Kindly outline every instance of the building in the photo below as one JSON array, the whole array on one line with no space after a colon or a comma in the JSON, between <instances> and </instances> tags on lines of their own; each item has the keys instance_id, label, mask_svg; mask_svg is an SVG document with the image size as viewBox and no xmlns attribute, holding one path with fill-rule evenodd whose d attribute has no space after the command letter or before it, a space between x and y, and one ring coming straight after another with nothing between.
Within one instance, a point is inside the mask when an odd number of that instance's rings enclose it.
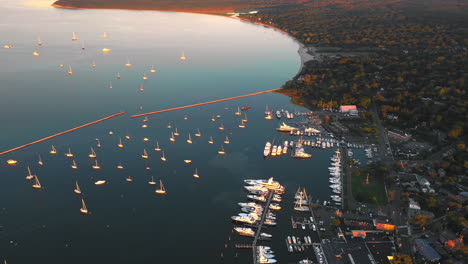
<instances>
[{"instance_id":1,"label":"building","mask_svg":"<svg viewBox=\"0 0 468 264\"><path fill-rule=\"evenodd\" d=\"M356 105L341 105L339 111L342 113L349 114L351 116L358 116L358 111Z\"/></svg>"},{"instance_id":2,"label":"building","mask_svg":"<svg viewBox=\"0 0 468 264\"><path fill-rule=\"evenodd\" d=\"M427 240L421 239L415 239L415 246L416 250L426 261L431 262L436 262L440 260L441 256L432 248Z\"/></svg>"},{"instance_id":3,"label":"building","mask_svg":"<svg viewBox=\"0 0 468 264\"><path fill-rule=\"evenodd\" d=\"M389 137L390 137L397 140L404 141L409 141L412 137L412 135L408 134L398 130L388 130L387 132Z\"/></svg>"}]
</instances>

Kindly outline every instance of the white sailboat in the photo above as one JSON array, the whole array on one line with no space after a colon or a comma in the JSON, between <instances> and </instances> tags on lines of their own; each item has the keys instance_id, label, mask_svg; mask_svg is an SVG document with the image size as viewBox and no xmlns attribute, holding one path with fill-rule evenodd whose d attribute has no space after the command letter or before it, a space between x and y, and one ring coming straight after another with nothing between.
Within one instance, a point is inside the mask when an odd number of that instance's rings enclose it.
<instances>
[{"instance_id":1,"label":"white sailboat","mask_svg":"<svg viewBox=\"0 0 468 264\"><path fill-rule=\"evenodd\" d=\"M96 153L92 147L91 146L91 150L89 155L87 155L91 158L96 158L97 154L96 156Z\"/></svg>"},{"instance_id":2,"label":"white sailboat","mask_svg":"<svg viewBox=\"0 0 468 264\"><path fill-rule=\"evenodd\" d=\"M96 159L94 165L92 165L92 168L95 169L100 169L102 168L98 165L98 161Z\"/></svg>"},{"instance_id":3,"label":"white sailboat","mask_svg":"<svg viewBox=\"0 0 468 264\"><path fill-rule=\"evenodd\" d=\"M239 128L245 128L245 125L243 120L241 120L241 124L239 124Z\"/></svg>"},{"instance_id":4,"label":"white sailboat","mask_svg":"<svg viewBox=\"0 0 468 264\"><path fill-rule=\"evenodd\" d=\"M154 66L153 64L151 67L150 73L156 73L156 69L155 71Z\"/></svg>"},{"instance_id":5,"label":"white sailboat","mask_svg":"<svg viewBox=\"0 0 468 264\"><path fill-rule=\"evenodd\" d=\"M197 133L195 133L196 138L197 137L201 137L201 133L199 129L197 127Z\"/></svg>"},{"instance_id":6,"label":"white sailboat","mask_svg":"<svg viewBox=\"0 0 468 264\"><path fill-rule=\"evenodd\" d=\"M160 188L154 191L157 193L160 194L166 194L166 191L164 186L162 182L162 180L160 180Z\"/></svg>"},{"instance_id":7,"label":"white sailboat","mask_svg":"<svg viewBox=\"0 0 468 264\"><path fill-rule=\"evenodd\" d=\"M188 120L188 116L186 114L184 117L184 120Z\"/></svg>"},{"instance_id":8,"label":"white sailboat","mask_svg":"<svg viewBox=\"0 0 468 264\"><path fill-rule=\"evenodd\" d=\"M170 128L168 129L172 128L172 126L170 122L167 126L167 128Z\"/></svg>"},{"instance_id":9,"label":"white sailboat","mask_svg":"<svg viewBox=\"0 0 468 264\"><path fill-rule=\"evenodd\" d=\"M82 44L81 49L84 50L86 49L85 46L84 42L82 42Z\"/></svg>"},{"instance_id":10,"label":"white sailboat","mask_svg":"<svg viewBox=\"0 0 468 264\"><path fill-rule=\"evenodd\" d=\"M116 168L119 169L124 169L124 167L120 161Z\"/></svg>"},{"instance_id":11,"label":"white sailboat","mask_svg":"<svg viewBox=\"0 0 468 264\"><path fill-rule=\"evenodd\" d=\"M81 194L82 193L77 181L76 180L75 186L74 193L79 194Z\"/></svg>"},{"instance_id":12,"label":"white sailboat","mask_svg":"<svg viewBox=\"0 0 468 264\"><path fill-rule=\"evenodd\" d=\"M31 180L36 176L32 175L32 174L29 166L27 166L28 174L26 177L27 180Z\"/></svg>"},{"instance_id":13,"label":"white sailboat","mask_svg":"<svg viewBox=\"0 0 468 264\"><path fill-rule=\"evenodd\" d=\"M142 155L141 156L142 158L147 159L148 159L148 154L145 148L144 151Z\"/></svg>"},{"instance_id":14,"label":"white sailboat","mask_svg":"<svg viewBox=\"0 0 468 264\"><path fill-rule=\"evenodd\" d=\"M74 157L74 155L71 151L71 148L68 148L68 151L65 155L65 156L70 157Z\"/></svg>"},{"instance_id":15,"label":"white sailboat","mask_svg":"<svg viewBox=\"0 0 468 264\"><path fill-rule=\"evenodd\" d=\"M104 32L102 36L103 38L107 38L108 36L106 32Z\"/></svg>"},{"instance_id":16,"label":"white sailboat","mask_svg":"<svg viewBox=\"0 0 468 264\"><path fill-rule=\"evenodd\" d=\"M94 68L96 67L96 64L94 60L92 62L92 66L91 64L92 68Z\"/></svg>"},{"instance_id":17,"label":"white sailboat","mask_svg":"<svg viewBox=\"0 0 468 264\"><path fill-rule=\"evenodd\" d=\"M118 72L116 77L117 79L121 79L121 76L119 72Z\"/></svg>"},{"instance_id":18,"label":"white sailboat","mask_svg":"<svg viewBox=\"0 0 468 264\"><path fill-rule=\"evenodd\" d=\"M77 164L75 160L73 160L72 163L71 168L74 169L78 169L78 168Z\"/></svg>"},{"instance_id":19,"label":"white sailboat","mask_svg":"<svg viewBox=\"0 0 468 264\"><path fill-rule=\"evenodd\" d=\"M175 142L175 139L174 134L172 131L171 134L170 140L171 142Z\"/></svg>"},{"instance_id":20,"label":"white sailboat","mask_svg":"<svg viewBox=\"0 0 468 264\"><path fill-rule=\"evenodd\" d=\"M122 140L123 139L119 138L119 143L117 145L119 148L123 148L124 146L122 142Z\"/></svg>"},{"instance_id":21,"label":"white sailboat","mask_svg":"<svg viewBox=\"0 0 468 264\"><path fill-rule=\"evenodd\" d=\"M230 141L227 135L225 141L224 139L224 144L230 144Z\"/></svg>"},{"instance_id":22,"label":"white sailboat","mask_svg":"<svg viewBox=\"0 0 468 264\"><path fill-rule=\"evenodd\" d=\"M35 182L32 186L33 188L37 189L41 189L42 187L42 186L39 180L37 175L34 176Z\"/></svg>"},{"instance_id":23,"label":"white sailboat","mask_svg":"<svg viewBox=\"0 0 468 264\"><path fill-rule=\"evenodd\" d=\"M181 134L179 133L177 128L175 128L174 136L175 134L175 136L179 136Z\"/></svg>"},{"instance_id":24,"label":"white sailboat","mask_svg":"<svg viewBox=\"0 0 468 264\"><path fill-rule=\"evenodd\" d=\"M185 61L186 59L186 57L184 51L182 53L182 57L181 55L180 60Z\"/></svg>"},{"instance_id":25,"label":"white sailboat","mask_svg":"<svg viewBox=\"0 0 468 264\"><path fill-rule=\"evenodd\" d=\"M225 154L225 151L222 145L221 146L221 150L218 151L218 154L223 155Z\"/></svg>"},{"instance_id":26,"label":"white sailboat","mask_svg":"<svg viewBox=\"0 0 468 264\"><path fill-rule=\"evenodd\" d=\"M216 120L214 114L211 119L212 122L215 122Z\"/></svg>"},{"instance_id":27,"label":"white sailboat","mask_svg":"<svg viewBox=\"0 0 468 264\"><path fill-rule=\"evenodd\" d=\"M149 120L147 116L145 116L143 120L143 122L148 122Z\"/></svg>"},{"instance_id":28,"label":"white sailboat","mask_svg":"<svg viewBox=\"0 0 468 264\"><path fill-rule=\"evenodd\" d=\"M38 164L41 166L45 165L44 164L42 160L41 155L38 156L39 160L38 158Z\"/></svg>"},{"instance_id":29,"label":"white sailboat","mask_svg":"<svg viewBox=\"0 0 468 264\"><path fill-rule=\"evenodd\" d=\"M151 176L151 180L147 183L151 185L156 185L156 182L154 180L154 176Z\"/></svg>"},{"instance_id":30,"label":"white sailboat","mask_svg":"<svg viewBox=\"0 0 468 264\"><path fill-rule=\"evenodd\" d=\"M78 40L77 36L74 31L72 34L72 41L74 41Z\"/></svg>"},{"instance_id":31,"label":"white sailboat","mask_svg":"<svg viewBox=\"0 0 468 264\"><path fill-rule=\"evenodd\" d=\"M124 65L127 67L131 67L132 65L130 62L129 58L127 58L127 63Z\"/></svg>"},{"instance_id":32,"label":"white sailboat","mask_svg":"<svg viewBox=\"0 0 468 264\"><path fill-rule=\"evenodd\" d=\"M96 139L97 143L97 147L100 148L101 146L100 140L98 139Z\"/></svg>"},{"instance_id":33,"label":"white sailboat","mask_svg":"<svg viewBox=\"0 0 468 264\"><path fill-rule=\"evenodd\" d=\"M69 75L73 75L73 71L71 65L69 65L68 73Z\"/></svg>"},{"instance_id":34,"label":"white sailboat","mask_svg":"<svg viewBox=\"0 0 468 264\"><path fill-rule=\"evenodd\" d=\"M37 41L37 45L42 46L43 44L43 43L40 37L38 37Z\"/></svg>"},{"instance_id":35,"label":"white sailboat","mask_svg":"<svg viewBox=\"0 0 468 264\"><path fill-rule=\"evenodd\" d=\"M51 154L57 154L57 151L55 147L54 146L53 144L51 147L51 150L48 152Z\"/></svg>"},{"instance_id":36,"label":"white sailboat","mask_svg":"<svg viewBox=\"0 0 468 264\"><path fill-rule=\"evenodd\" d=\"M161 149L158 142L157 141L155 151L161 151Z\"/></svg>"},{"instance_id":37,"label":"white sailboat","mask_svg":"<svg viewBox=\"0 0 468 264\"><path fill-rule=\"evenodd\" d=\"M193 177L198 178L200 177L198 173L197 167L195 170L195 174L194 172Z\"/></svg>"},{"instance_id":38,"label":"white sailboat","mask_svg":"<svg viewBox=\"0 0 468 264\"><path fill-rule=\"evenodd\" d=\"M241 114L240 108L238 105L237 111L235 112L235 116L236 115L240 116Z\"/></svg>"},{"instance_id":39,"label":"white sailboat","mask_svg":"<svg viewBox=\"0 0 468 264\"><path fill-rule=\"evenodd\" d=\"M222 123L221 123L220 127L217 129L221 130L224 130L225 129Z\"/></svg>"},{"instance_id":40,"label":"white sailboat","mask_svg":"<svg viewBox=\"0 0 468 264\"><path fill-rule=\"evenodd\" d=\"M187 141L188 144L192 144L193 143L191 137L190 133L189 133Z\"/></svg>"},{"instance_id":41,"label":"white sailboat","mask_svg":"<svg viewBox=\"0 0 468 264\"><path fill-rule=\"evenodd\" d=\"M80 208L80 212L84 214L88 214L89 213L83 198L81 199L82 203L82 207Z\"/></svg>"},{"instance_id":42,"label":"white sailboat","mask_svg":"<svg viewBox=\"0 0 468 264\"><path fill-rule=\"evenodd\" d=\"M148 78L144 72L142 79L144 80L148 80Z\"/></svg>"},{"instance_id":43,"label":"white sailboat","mask_svg":"<svg viewBox=\"0 0 468 264\"><path fill-rule=\"evenodd\" d=\"M161 160L164 162L168 161L167 160L165 156L165 154L163 150L162 153Z\"/></svg>"},{"instance_id":44,"label":"white sailboat","mask_svg":"<svg viewBox=\"0 0 468 264\"><path fill-rule=\"evenodd\" d=\"M133 178L130 176L128 176L125 180L128 182L133 182Z\"/></svg>"},{"instance_id":45,"label":"white sailboat","mask_svg":"<svg viewBox=\"0 0 468 264\"><path fill-rule=\"evenodd\" d=\"M210 138L208 142L210 144L214 144L214 142L212 136L210 136Z\"/></svg>"}]
</instances>

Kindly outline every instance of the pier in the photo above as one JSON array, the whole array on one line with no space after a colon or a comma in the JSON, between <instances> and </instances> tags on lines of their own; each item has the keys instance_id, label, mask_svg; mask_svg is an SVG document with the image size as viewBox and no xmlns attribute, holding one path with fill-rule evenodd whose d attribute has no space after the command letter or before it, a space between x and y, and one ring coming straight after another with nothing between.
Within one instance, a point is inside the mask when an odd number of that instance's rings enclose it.
<instances>
[{"instance_id":1,"label":"pier","mask_svg":"<svg viewBox=\"0 0 468 264\"><path fill-rule=\"evenodd\" d=\"M226 101L242 98L261 94L268 93L280 90L282 88L277 88L279 89L275 89L259 92L243 95L232 97L221 99L206 102L189 105L172 108L168 109L151 112L133 115L129 117L133 118L150 115L155 114L172 111L189 108L194 107L211 104Z\"/></svg>"},{"instance_id":2,"label":"pier","mask_svg":"<svg viewBox=\"0 0 468 264\"><path fill-rule=\"evenodd\" d=\"M260 235L261 231L263 225L267 214L269 210L270 203L271 203L274 192L273 190L270 190L269 193L263 212L259 223L257 227L258 227L256 232L254 238L252 245L253 258L253 262L254 264L258 263L256 251L257 247L256 247L258 239Z\"/></svg>"},{"instance_id":3,"label":"pier","mask_svg":"<svg viewBox=\"0 0 468 264\"><path fill-rule=\"evenodd\" d=\"M100 122L125 114L125 112L120 112L115 114L114 114L98 120L90 122L80 126L49 136L29 143L10 149L6 151L0 152L0 156L32 145L51 139L55 137L75 131L80 129Z\"/></svg>"}]
</instances>

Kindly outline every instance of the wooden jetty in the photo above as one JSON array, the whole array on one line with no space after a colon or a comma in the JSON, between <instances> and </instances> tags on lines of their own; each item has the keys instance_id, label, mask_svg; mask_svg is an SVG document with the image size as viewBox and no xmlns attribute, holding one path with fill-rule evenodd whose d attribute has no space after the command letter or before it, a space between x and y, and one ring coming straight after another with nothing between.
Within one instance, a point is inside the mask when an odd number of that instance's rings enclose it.
<instances>
[{"instance_id":1,"label":"wooden jetty","mask_svg":"<svg viewBox=\"0 0 468 264\"><path fill-rule=\"evenodd\" d=\"M194 107L221 102L231 100L247 97L261 94L268 93L280 90L282 88L277 88L279 89L275 89L264 91L254 93L243 95L232 97L221 99L206 102L200 103L184 106L177 107L168 109L151 112L141 114L137 114L129 117L133 118L150 115L155 114L172 111L189 108Z\"/></svg>"},{"instance_id":2,"label":"wooden jetty","mask_svg":"<svg viewBox=\"0 0 468 264\"><path fill-rule=\"evenodd\" d=\"M67 133L95 124L115 117L125 114L125 112L120 112L115 114L114 114L98 120L90 122L80 126L61 132L41 139L22 145L2 152L0 152L0 156L26 147L29 146L36 144Z\"/></svg>"}]
</instances>

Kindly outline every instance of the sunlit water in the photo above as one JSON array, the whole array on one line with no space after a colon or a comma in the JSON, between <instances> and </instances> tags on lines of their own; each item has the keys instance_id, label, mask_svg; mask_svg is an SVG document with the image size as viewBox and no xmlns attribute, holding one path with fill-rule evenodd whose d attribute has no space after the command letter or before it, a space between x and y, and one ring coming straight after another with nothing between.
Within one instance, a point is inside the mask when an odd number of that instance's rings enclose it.
<instances>
[{"instance_id":1,"label":"sunlit water","mask_svg":"<svg viewBox=\"0 0 468 264\"><path fill-rule=\"evenodd\" d=\"M26 2L9 0L0 11L0 45L10 44L13 49L0 49L0 151L20 145L120 111L127 111L126 115L2 156L0 167L0 261L6 258L13 263L221 263L221 252L225 263L247 263L250 259L250 250L233 250L234 242L247 243L233 233L230 217L240 212L237 203L246 200L242 179L276 177L287 189L282 211L278 214L279 226L267 231L274 235L273 248L282 262L291 259L286 252L284 237L290 230L289 218L292 211L292 197L298 185L305 186L314 197L326 200L330 194L327 169L333 150L307 149L314 155L310 161L298 161L286 156L264 160L262 154L266 140L284 141L293 139L274 131L279 122L263 120L264 107L304 110L289 103L289 98L275 94L268 94L173 112L150 116L147 128L141 128L142 118L130 119L130 115L277 88L294 75L299 69L298 45L290 38L271 29L231 19L213 16L180 13L106 10L66 10L47 8L46 1ZM80 184L91 215L80 215L80 198L72 192L77 179ZM44 189L35 191L25 177L28 164L39 177ZM234 115L236 107L249 105L247 129L238 128L240 117ZM151 176L164 181L167 191L165 196L154 194L155 187L147 184ZM91 161L87 156L91 147L95 147L102 170L91 170ZM171 130L166 127L169 122L182 133L174 144L169 142ZM63 155L70 146L80 169L71 170L71 159ZM224 146L228 155L216 154L227 134L232 143ZM161 162L160 153L154 151L156 140L165 151L168 161ZM20 161L17 167L8 167L4 161L10 158ZM56 156L48 154L51 143L60 151ZM96 186L93 181L105 178L108 185ZM144 147L150 154L146 163L141 157ZM39 153L46 164L41 167L36 163ZM215 122L209 121L213 114L223 115ZM178 60L183 51L188 58L184 63ZM117 145L119 138L123 139L125 148L119 149ZM199 180L192 177L196 167L200 173ZM202 138L193 137L198 127L202 133ZM194 144L185 143L190 131ZM123 179L130 175L135 179L131 184ZM210 135L214 137L215 145L207 144ZM126 167L122 170L115 169L119 161ZM76 32L79 40L71 41L72 32ZM102 148L96 148L96 137L101 140ZM69 64L74 71L72 77L67 74ZM35 42L39 36L44 44L39 47ZM103 54L102 48L112 49L111 53ZM133 67L124 67L128 57ZM226 127L224 131L217 130L221 122ZM193 164L184 164L183 159L191 159ZM149 72L151 65L158 71L154 74ZM142 80L143 74L150 78L146 81ZM115 78L119 71L122 79ZM142 85L145 93L138 91ZM31 55L35 50L39 57Z\"/></svg>"}]
</instances>

